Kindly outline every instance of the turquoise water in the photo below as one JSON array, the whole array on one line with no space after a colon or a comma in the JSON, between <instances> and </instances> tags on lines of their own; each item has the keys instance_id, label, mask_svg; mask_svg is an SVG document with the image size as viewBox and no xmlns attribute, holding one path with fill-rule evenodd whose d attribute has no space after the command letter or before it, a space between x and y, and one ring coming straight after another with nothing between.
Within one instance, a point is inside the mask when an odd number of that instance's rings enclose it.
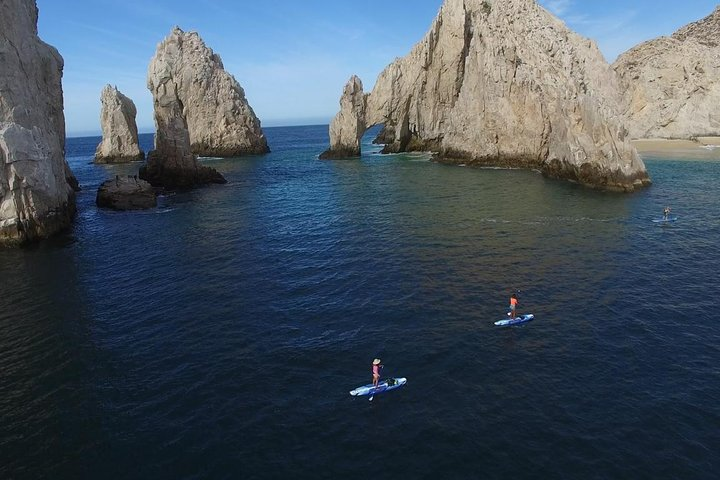
<instances>
[{"instance_id":1,"label":"turquoise water","mask_svg":"<svg viewBox=\"0 0 720 480\"><path fill-rule=\"evenodd\" d=\"M96 189L106 177L136 172L138 165L98 166L89 163L99 138L68 140L68 160L82 185L75 228L65 236L27 249L0 251L0 372L0 478L579 478L714 478L720 464L716 451L720 441L720 328L717 307L720 221L718 217L720 162L646 159L654 186L632 195L604 193L545 178L533 171L464 168L435 164L422 155L380 156L365 138L367 155L352 161L319 161L315 158L327 145L327 126L266 129L272 153L263 157L203 160L224 174L230 183L162 197L158 210L130 213L100 211L94 205ZM349 396L349 390L370 382L370 362L382 357L386 375L409 378L406 386L368 400ZM492 322L504 317L509 294L520 289L520 312L533 312L537 319L524 327L497 329ZM654 224L667 204L680 219L672 225Z\"/></svg>"}]
</instances>

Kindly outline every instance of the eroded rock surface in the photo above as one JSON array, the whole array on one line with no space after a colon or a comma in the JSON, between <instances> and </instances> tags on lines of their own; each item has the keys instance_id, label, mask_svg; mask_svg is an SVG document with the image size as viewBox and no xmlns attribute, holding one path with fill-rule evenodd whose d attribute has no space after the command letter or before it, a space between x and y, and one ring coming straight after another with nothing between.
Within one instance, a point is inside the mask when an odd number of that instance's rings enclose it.
<instances>
[{"instance_id":1,"label":"eroded rock surface","mask_svg":"<svg viewBox=\"0 0 720 480\"><path fill-rule=\"evenodd\" d=\"M363 102L352 102L353 108L342 108L338 118L365 118L365 127L384 123L387 152L422 150L437 152L442 161L472 164L536 168L547 174L599 188L630 191L650 183L645 166L630 143L621 110L621 97L616 76L594 43L572 32L558 19L531 0L446 0L425 38L406 56L395 61L380 74L372 91ZM331 150L355 149L355 142L347 140L344 128L331 133Z\"/></svg>"},{"instance_id":2,"label":"eroded rock surface","mask_svg":"<svg viewBox=\"0 0 720 480\"><path fill-rule=\"evenodd\" d=\"M138 139L138 131L136 123L137 110L133 101L121 93L117 88L107 84L103 89L101 95L101 118L102 140L96 150L95 163L121 163L142 160L144 159L144 152L140 149Z\"/></svg>"},{"instance_id":3,"label":"eroded rock surface","mask_svg":"<svg viewBox=\"0 0 720 480\"><path fill-rule=\"evenodd\" d=\"M37 30L38 10L34 0L3 0L0 4L0 244L18 244L52 235L70 226L75 210L75 194L78 184L64 158L65 126L61 80L64 61L57 50L39 39Z\"/></svg>"},{"instance_id":4,"label":"eroded rock surface","mask_svg":"<svg viewBox=\"0 0 720 480\"><path fill-rule=\"evenodd\" d=\"M148 72L148 87L153 95L156 130L155 139L155 149L147 154L147 164L140 169L140 177L155 186L171 189L183 189L210 183L225 183L226 181L218 171L201 165L192 151L189 132L185 114L184 103L179 97L180 86L185 80L177 76L176 62L182 62L182 56L178 49L178 45L174 38L170 37L159 44L155 55L151 61Z\"/></svg>"},{"instance_id":5,"label":"eroded rock surface","mask_svg":"<svg viewBox=\"0 0 720 480\"><path fill-rule=\"evenodd\" d=\"M720 136L720 31L720 6L712 14L679 30L669 37L662 37L640 44L620 56L612 66L620 77L624 95L624 109L631 138L672 138L683 139L701 136Z\"/></svg>"},{"instance_id":6,"label":"eroded rock surface","mask_svg":"<svg viewBox=\"0 0 720 480\"><path fill-rule=\"evenodd\" d=\"M164 67L173 78L177 96L182 104L188 127L192 152L201 156L213 156L228 157L269 152L267 141L261 128L261 124L247 100L243 89L232 75L226 71L219 56L206 46L197 32L185 32L176 26L160 46L168 53Z\"/></svg>"},{"instance_id":7,"label":"eroded rock surface","mask_svg":"<svg viewBox=\"0 0 720 480\"><path fill-rule=\"evenodd\" d=\"M330 129L331 144L329 149L320 155L320 159L336 159L360 156L360 140L366 128L365 113L366 108L362 82L357 76L352 76L345 87L340 102L340 111L331 122Z\"/></svg>"}]
</instances>

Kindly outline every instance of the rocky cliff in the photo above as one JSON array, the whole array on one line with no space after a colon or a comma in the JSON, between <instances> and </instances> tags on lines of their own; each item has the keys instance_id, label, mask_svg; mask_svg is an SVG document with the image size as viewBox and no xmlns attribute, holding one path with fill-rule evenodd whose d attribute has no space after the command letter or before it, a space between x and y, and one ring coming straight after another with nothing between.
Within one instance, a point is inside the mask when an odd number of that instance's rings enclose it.
<instances>
[{"instance_id":1,"label":"rocky cliff","mask_svg":"<svg viewBox=\"0 0 720 480\"><path fill-rule=\"evenodd\" d=\"M669 37L663 37L640 44L619 57L613 66L621 80L621 85L624 92L624 108L630 133L633 138L689 138L697 136L720 135L720 42L720 6L713 13L704 19L682 28Z\"/></svg>"},{"instance_id":2,"label":"rocky cliff","mask_svg":"<svg viewBox=\"0 0 720 480\"><path fill-rule=\"evenodd\" d=\"M172 61L166 62L166 67L175 80L177 95L182 104L188 126L193 154L204 156L220 156L225 157L267 153L269 149L259 121L246 99L244 91L234 77L225 71L220 57L207 47L197 32L184 32L176 26L167 38L162 42L161 47L172 55Z\"/></svg>"},{"instance_id":3,"label":"rocky cliff","mask_svg":"<svg viewBox=\"0 0 720 480\"><path fill-rule=\"evenodd\" d=\"M138 139L138 131L136 123L137 110L133 101L121 93L117 88L107 84L103 89L101 95L101 117L102 139L96 150L95 163L119 163L135 161L144 159L144 152L140 149Z\"/></svg>"},{"instance_id":4,"label":"rocky cliff","mask_svg":"<svg viewBox=\"0 0 720 480\"><path fill-rule=\"evenodd\" d=\"M146 166L141 167L139 176L154 186L172 189L182 189L209 183L225 183L225 179L214 169L200 165L192 151L185 107L180 95L182 85L188 81L182 77L182 70L178 70L177 65L183 58L176 40L171 36L160 44L150 63L148 71L148 86L153 96L155 125L156 123L155 149L148 153Z\"/></svg>"},{"instance_id":5,"label":"rocky cliff","mask_svg":"<svg viewBox=\"0 0 720 480\"><path fill-rule=\"evenodd\" d=\"M57 50L41 41L37 33L38 11L34 0L1 0L0 5L0 244L16 244L49 236L69 226L75 211L75 189L78 185L64 158L65 129L61 80L64 61Z\"/></svg>"},{"instance_id":6,"label":"rocky cliff","mask_svg":"<svg viewBox=\"0 0 720 480\"><path fill-rule=\"evenodd\" d=\"M349 123L334 132L352 131L354 118L365 118L365 128L377 124L385 124L385 135L394 137L385 151L431 150L438 153L442 161L483 165L495 165L536 168L549 175L569 179L594 187L629 191L649 183L645 166L629 142L621 115L617 78L594 43L574 33L533 0L446 0L425 38L406 56L395 61L380 74L372 91L357 108L364 111L341 111L336 120L349 118ZM355 149L355 143L343 143L336 134L331 140L332 149Z\"/></svg>"}]
</instances>

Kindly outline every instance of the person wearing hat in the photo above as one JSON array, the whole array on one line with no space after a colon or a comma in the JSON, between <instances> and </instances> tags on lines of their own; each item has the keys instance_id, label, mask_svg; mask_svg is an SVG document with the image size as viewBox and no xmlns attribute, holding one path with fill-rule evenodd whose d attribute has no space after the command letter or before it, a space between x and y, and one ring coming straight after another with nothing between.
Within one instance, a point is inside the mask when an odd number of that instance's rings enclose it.
<instances>
[{"instance_id":1,"label":"person wearing hat","mask_svg":"<svg viewBox=\"0 0 720 480\"><path fill-rule=\"evenodd\" d=\"M380 371L383 367L383 366L380 359L377 358L373 360L372 364L373 386L373 387L377 387L379 382L380 376Z\"/></svg>"}]
</instances>

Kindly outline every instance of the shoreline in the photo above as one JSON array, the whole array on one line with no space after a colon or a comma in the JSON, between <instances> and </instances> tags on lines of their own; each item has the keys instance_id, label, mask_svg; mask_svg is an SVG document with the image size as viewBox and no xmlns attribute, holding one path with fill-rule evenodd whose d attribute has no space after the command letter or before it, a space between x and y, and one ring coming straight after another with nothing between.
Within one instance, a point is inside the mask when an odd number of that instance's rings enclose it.
<instances>
[{"instance_id":1,"label":"shoreline","mask_svg":"<svg viewBox=\"0 0 720 480\"><path fill-rule=\"evenodd\" d=\"M694 160L698 159L713 160L720 160L720 137L716 136L702 136L691 139L668 139L648 138L631 140L632 145L635 147L642 158L658 158L687 159ZM682 154L681 158L677 158L678 154Z\"/></svg>"}]
</instances>

